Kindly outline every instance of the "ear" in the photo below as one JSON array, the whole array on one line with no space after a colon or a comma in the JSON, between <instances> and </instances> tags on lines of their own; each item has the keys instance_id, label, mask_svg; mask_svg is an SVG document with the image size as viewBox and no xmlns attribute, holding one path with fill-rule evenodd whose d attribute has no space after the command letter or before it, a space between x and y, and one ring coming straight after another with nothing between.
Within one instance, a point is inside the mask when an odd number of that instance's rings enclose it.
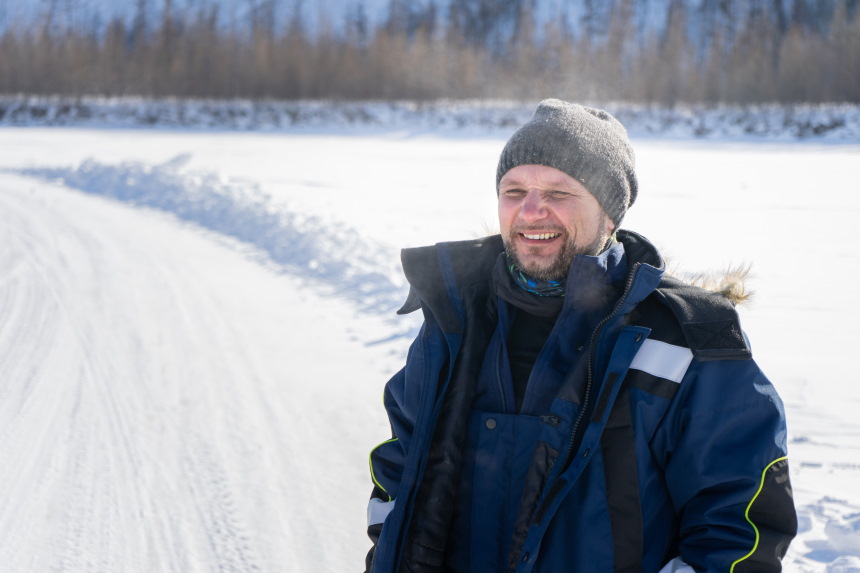
<instances>
[{"instance_id":1,"label":"ear","mask_svg":"<svg viewBox=\"0 0 860 573\"><path fill-rule=\"evenodd\" d=\"M605 227L607 231L611 234L616 230L616 226L615 224L609 216L604 212L603 211L603 215L605 219Z\"/></svg>"}]
</instances>

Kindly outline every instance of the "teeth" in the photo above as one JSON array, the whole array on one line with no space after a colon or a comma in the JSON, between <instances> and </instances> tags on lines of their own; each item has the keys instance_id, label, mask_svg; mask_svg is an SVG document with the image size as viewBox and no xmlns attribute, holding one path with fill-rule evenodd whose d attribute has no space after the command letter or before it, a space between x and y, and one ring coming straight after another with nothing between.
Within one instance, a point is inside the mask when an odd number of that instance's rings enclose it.
<instances>
[{"instance_id":1,"label":"teeth","mask_svg":"<svg viewBox=\"0 0 860 573\"><path fill-rule=\"evenodd\" d=\"M529 234L523 233L524 237L531 240L546 240L554 238L560 235L560 233L553 233L533 234Z\"/></svg>"}]
</instances>

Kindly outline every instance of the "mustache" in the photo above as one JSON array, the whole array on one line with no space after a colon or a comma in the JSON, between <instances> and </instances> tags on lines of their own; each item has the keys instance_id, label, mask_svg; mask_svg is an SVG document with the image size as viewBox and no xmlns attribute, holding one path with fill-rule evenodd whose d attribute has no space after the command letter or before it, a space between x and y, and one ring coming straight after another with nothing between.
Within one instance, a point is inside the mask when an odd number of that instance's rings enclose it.
<instances>
[{"instance_id":1,"label":"mustache","mask_svg":"<svg viewBox=\"0 0 860 573\"><path fill-rule=\"evenodd\" d=\"M532 231L536 231L565 234L565 230L563 227L556 225L521 225L519 226L515 226L510 229L510 234L513 235Z\"/></svg>"}]
</instances>

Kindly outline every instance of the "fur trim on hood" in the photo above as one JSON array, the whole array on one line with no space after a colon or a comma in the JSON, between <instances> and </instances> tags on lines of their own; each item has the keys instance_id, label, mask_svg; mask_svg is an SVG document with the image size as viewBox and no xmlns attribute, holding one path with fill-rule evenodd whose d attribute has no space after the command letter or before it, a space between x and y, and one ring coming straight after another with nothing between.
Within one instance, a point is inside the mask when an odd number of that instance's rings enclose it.
<instances>
[{"instance_id":1,"label":"fur trim on hood","mask_svg":"<svg viewBox=\"0 0 860 573\"><path fill-rule=\"evenodd\" d=\"M721 295L736 306L749 303L753 300L755 293L746 286L747 281L753 278L750 262L733 266L729 266L717 272L698 272L694 273L679 271L676 267L666 273L693 286L702 288Z\"/></svg>"}]
</instances>

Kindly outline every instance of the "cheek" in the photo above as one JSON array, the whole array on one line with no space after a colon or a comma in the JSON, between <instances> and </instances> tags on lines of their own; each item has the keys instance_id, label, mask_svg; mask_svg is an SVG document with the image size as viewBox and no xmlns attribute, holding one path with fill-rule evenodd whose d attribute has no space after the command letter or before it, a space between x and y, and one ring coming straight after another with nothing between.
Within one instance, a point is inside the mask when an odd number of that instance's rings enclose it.
<instances>
[{"instance_id":1,"label":"cheek","mask_svg":"<svg viewBox=\"0 0 860 573\"><path fill-rule=\"evenodd\" d=\"M512 226L512 223L515 211L508 206L506 206L504 201L499 201L498 206L498 218L500 230L503 235L506 235Z\"/></svg>"},{"instance_id":2,"label":"cheek","mask_svg":"<svg viewBox=\"0 0 860 573\"><path fill-rule=\"evenodd\" d=\"M590 239L599 234L602 228L608 230L612 229L613 225L598 206L596 208L573 212L567 220L570 227L576 230L577 235L585 238Z\"/></svg>"},{"instance_id":3,"label":"cheek","mask_svg":"<svg viewBox=\"0 0 860 573\"><path fill-rule=\"evenodd\" d=\"M581 247L590 243L597 232L599 228L599 224L595 221L589 219L585 217L577 217L567 220L566 226L571 240L576 246Z\"/></svg>"}]
</instances>

